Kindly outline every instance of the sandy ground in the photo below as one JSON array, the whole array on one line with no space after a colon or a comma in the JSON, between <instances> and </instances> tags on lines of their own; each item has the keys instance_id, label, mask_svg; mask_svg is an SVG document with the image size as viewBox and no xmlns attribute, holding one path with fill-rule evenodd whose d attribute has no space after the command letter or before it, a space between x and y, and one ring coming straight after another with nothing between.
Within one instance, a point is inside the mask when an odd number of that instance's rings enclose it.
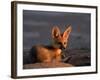
<instances>
[{"instance_id":1,"label":"sandy ground","mask_svg":"<svg viewBox=\"0 0 100 80\"><path fill-rule=\"evenodd\" d=\"M90 66L91 64L90 65L91 60L90 55L90 50L82 49L77 49L79 50L75 49L70 49L72 50L68 50L64 51L65 56L69 58L67 61L58 63L28 63L29 61L28 62L29 59L27 51L26 53L23 54L25 54L23 58L24 59L23 62L24 60L23 65L24 65L23 68L26 69L39 68L48 68L61 67L66 67L79 66Z\"/></svg>"},{"instance_id":2,"label":"sandy ground","mask_svg":"<svg viewBox=\"0 0 100 80\"><path fill-rule=\"evenodd\" d=\"M40 68L54 68L57 67L55 68L60 67L72 67L73 65L66 63L35 63L33 64L26 64L22 67L25 69L29 69Z\"/></svg>"}]
</instances>

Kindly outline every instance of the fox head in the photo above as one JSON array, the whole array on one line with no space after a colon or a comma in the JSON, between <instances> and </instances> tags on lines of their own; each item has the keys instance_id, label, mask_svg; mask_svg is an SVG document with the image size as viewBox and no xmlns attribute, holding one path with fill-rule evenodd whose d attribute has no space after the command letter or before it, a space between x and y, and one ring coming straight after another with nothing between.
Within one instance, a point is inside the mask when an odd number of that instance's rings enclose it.
<instances>
[{"instance_id":1,"label":"fox head","mask_svg":"<svg viewBox=\"0 0 100 80\"><path fill-rule=\"evenodd\" d=\"M68 28L62 33L61 33L59 28L56 26L53 27L52 31L53 45L55 48L64 49L67 47L68 41L69 36L71 31L72 31L71 25L67 26Z\"/></svg>"}]
</instances>

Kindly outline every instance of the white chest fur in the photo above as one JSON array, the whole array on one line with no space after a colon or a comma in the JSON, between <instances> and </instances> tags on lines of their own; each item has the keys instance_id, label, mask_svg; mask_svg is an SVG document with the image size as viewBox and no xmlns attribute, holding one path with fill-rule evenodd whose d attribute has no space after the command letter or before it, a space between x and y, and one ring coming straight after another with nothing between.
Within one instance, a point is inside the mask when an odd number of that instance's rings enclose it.
<instances>
[{"instance_id":1,"label":"white chest fur","mask_svg":"<svg viewBox=\"0 0 100 80\"><path fill-rule=\"evenodd\" d=\"M60 53L61 53L61 49L58 49L57 52Z\"/></svg>"}]
</instances>

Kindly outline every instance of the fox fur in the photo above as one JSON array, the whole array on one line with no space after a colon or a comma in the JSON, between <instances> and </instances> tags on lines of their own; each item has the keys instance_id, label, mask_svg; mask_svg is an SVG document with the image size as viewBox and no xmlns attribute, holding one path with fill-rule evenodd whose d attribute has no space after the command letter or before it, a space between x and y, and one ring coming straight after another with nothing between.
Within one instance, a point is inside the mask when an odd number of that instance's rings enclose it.
<instances>
[{"instance_id":1,"label":"fox fur","mask_svg":"<svg viewBox=\"0 0 100 80\"><path fill-rule=\"evenodd\" d=\"M72 28L70 24L69 26L68 24L67 29L65 29L65 30L62 34L60 30L57 26L54 26L51 33L52 33L52 40L53 40L52 44L47 46L45 45L36 45L32 47L30 51L31 57L34 63L35 62L61 62L62 60L62 56L61 58L62 54L62 50L66 48L68 43L69 36L72 30Z\"/></svg>"}]
</instances>

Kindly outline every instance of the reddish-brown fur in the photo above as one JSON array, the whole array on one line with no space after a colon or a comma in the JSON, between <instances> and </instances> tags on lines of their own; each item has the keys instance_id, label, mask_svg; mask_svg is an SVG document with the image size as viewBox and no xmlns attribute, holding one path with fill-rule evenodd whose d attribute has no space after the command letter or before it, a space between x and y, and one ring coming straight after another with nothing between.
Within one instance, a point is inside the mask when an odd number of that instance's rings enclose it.
<instances>
[{"instance_id":1,"label":"reddish-brown fur","mask_svg":"<svg viewBox=\"0 0 100 80\"><path fill-rule=\"evenodd\" d=\"M35 54L37 61L42 62L60 62L61 60L61 58L62 48L66 48L67 46L69 35L72 29L71 30L71 26L67 26L69 27L61 34L60 29L56 26L57 27L53 27L52 31L52 35L53 43L52 44L48 46L40 45L33 46L31 50L34 50L35 48L35 52L33 51L31 51L31 54Z\"/></svg>"}]
</instances>

